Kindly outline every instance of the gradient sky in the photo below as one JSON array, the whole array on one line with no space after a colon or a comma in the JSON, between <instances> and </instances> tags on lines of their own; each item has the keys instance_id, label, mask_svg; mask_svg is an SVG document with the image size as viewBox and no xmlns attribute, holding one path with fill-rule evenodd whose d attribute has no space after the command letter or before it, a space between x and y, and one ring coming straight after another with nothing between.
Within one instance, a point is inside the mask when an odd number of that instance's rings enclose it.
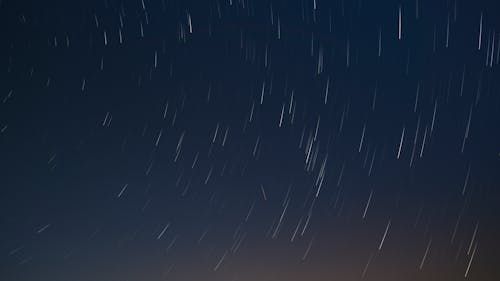
<instances>
[{"instance_id":1,"label":"gradient sky","mask_svg":"<svg viewBox=\"0 0 500 281\"><path fill-rule=\"evenodd\" d=\"M500 252L500 5L498 1L434 0L391 1L305 0L298 1L236 0L180 1L169 0L97 1L50 1L2 0L0 6L0 280L176 280L498 280Z\"/></svg>"}]
</instances>

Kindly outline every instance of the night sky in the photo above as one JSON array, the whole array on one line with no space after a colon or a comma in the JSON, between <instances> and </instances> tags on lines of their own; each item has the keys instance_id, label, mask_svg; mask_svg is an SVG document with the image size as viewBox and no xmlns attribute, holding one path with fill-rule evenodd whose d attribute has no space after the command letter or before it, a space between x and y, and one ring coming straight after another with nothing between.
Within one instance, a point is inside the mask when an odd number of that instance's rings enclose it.
<instances>
[{"instance_id":1,"label":"night sky","mask_svg":"<svg viewBox=\"0 0 500 281\"><path fill-rule=\"evenodd\" d=\"M500 2L464 0L329 0L148 0L52 1L2 0L0 10L0 280L15 280L112 280L148 281L165 280L301 280L500 280Z\"/></svg>"}]
</instances>

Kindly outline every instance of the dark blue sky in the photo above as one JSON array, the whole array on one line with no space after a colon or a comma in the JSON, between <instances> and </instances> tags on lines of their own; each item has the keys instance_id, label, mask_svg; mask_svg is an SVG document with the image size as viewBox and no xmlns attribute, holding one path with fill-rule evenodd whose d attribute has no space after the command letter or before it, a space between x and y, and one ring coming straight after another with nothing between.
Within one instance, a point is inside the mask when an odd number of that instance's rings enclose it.
<instances>
[{"instance_id":1,"label":"dark blue sky","mask_svg":"<svg viewBox=\"0 0 500 281\"><path fill-rule=\"evenodd\" d=\"M281 1L235 0L205 1L138 0L130 1L50 1L0 0L0 257L0 280L483 280L498 280L500 176L500 5L494 1L369 1L325 0Z\"/></svg>"}]
</instances>

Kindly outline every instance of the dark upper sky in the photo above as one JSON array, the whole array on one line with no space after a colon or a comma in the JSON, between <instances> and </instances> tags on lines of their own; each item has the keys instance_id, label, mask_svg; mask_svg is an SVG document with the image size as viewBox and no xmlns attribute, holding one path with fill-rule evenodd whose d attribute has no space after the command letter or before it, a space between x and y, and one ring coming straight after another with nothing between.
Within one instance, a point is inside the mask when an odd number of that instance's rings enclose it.
<instances>
[{"instance_id":1,"label":"dark upper sky","mask_svg":"<svg viewBox=\"0 0 500 281\"><path fill-rule=\"evenodd\" d=\"M344 0L285 0L281 1L239 0L179 1L166 0L102 1L50 1L2 0L0 6L0 280L316 280L499 280L500 237L500 5L497 1L433 0L392 1Z\"/></svg>"}]
</instances>

